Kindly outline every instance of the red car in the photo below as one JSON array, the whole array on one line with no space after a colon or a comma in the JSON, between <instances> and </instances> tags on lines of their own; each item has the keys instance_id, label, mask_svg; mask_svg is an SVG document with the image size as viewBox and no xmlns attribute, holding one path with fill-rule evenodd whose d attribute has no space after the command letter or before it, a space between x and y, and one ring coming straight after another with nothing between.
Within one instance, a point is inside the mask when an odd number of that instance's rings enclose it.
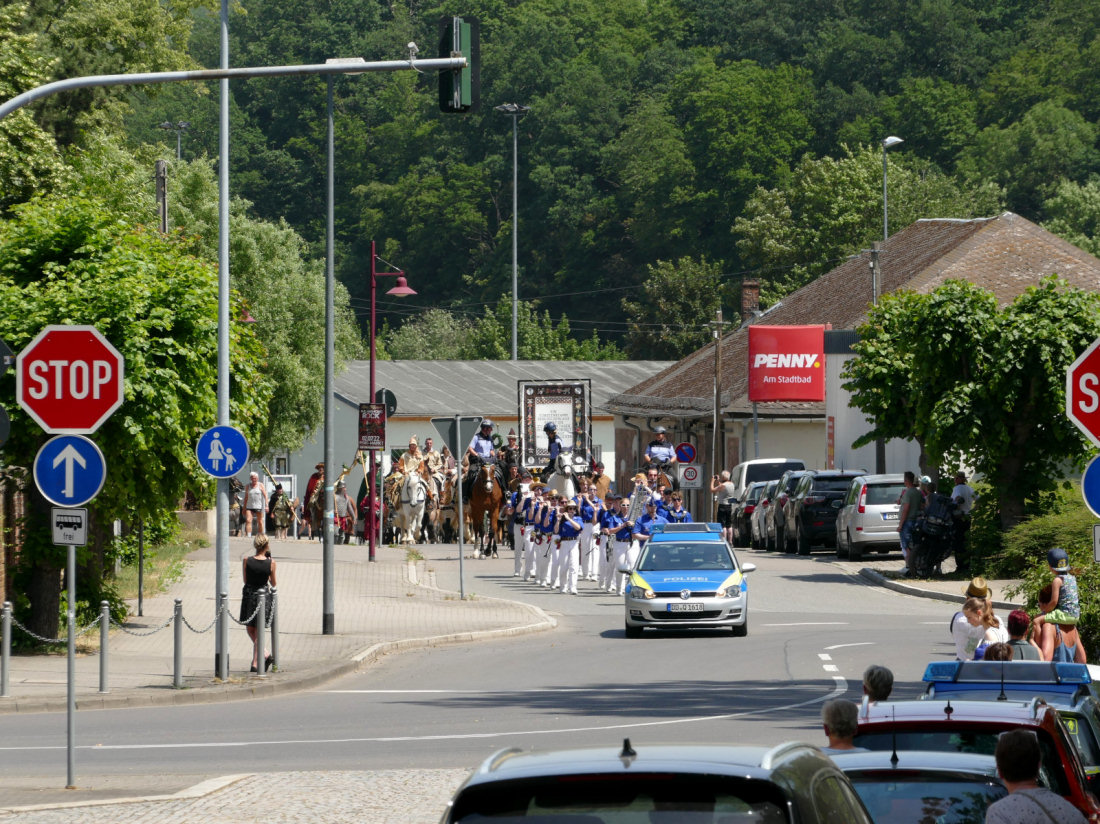
<instances>
[{"instance_id":1,"label":"red car","mask_svg":"<svg viewBox=\"0 0 1100 824\"><path fill-rule=\"evenodd\" d=\"M872 750L913 750L993 754L999 734L1010 729L1024 728L1033 730L1038 737L1042 754L1040 776L1042 783L1063 796L1083 813L1092 824L1100 824L1100 801L1089 791L1084 768L1070 734L1055 708L1036 698L1029 701L997 701L933 700L885 702L870 705L866 716L861 715L854 745Z\"/></svg>"}]
</instances>

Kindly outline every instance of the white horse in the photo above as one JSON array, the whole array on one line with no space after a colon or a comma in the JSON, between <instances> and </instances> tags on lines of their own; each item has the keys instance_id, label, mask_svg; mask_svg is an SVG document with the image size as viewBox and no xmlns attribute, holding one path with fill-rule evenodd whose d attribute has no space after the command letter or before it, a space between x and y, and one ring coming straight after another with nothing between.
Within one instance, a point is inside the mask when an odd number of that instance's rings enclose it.
<instances>
[{"instance_id":1,"label":"white horse","mask_svg":"<svg viewBox=\"0 0 1100 824\"><path fill-rule=\"evenodd\" d=\"M416 544L423 521L428 493L427 482L418 473L410 473L403 479L400 491L400 502L395 513L394 524L398 531L398 537L407 539L408 544Z\"/></svg>"},{"instance_id":2,"label":"white horse","mask_svg":"<svg viewBox=\"0 0 1100 824\"><path fill-rule=\"evenodd\" d=\"M552 471L542 479L548 488L556 490L568 499L575 497L578 489L576 480L571 461L571 453L561 451L555 460Z\"/></svg>"}]
</instances>

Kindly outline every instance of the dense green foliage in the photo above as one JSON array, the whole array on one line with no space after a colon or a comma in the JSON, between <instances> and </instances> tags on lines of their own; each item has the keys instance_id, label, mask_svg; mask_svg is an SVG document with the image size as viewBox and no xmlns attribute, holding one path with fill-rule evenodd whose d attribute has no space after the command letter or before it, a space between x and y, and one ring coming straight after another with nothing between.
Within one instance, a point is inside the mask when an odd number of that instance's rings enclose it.
<instances>
[{"instance_id":1,"label":"dense green foliage","mask_svg":"<svg viewBox=\"0 0 1100 824\"><path fill-rule=\"evenodd\" d=\"M1052 276L1000 309L993 294L966 282L950 281L928 294L896 291L871 309L844 375L854 403L867 415L874 428L859 441L866 444L877 438L914 438L922 448L922 469L969 463L992 488L1003 529L1018 523L1026 514L1026 502L1053 488L1069 465L1080 464L1091 452L1083 435L1064 413L1065 373L1070 364L1100 333L1100 294L1069 287Z\"/></svg>"}]
</instances>

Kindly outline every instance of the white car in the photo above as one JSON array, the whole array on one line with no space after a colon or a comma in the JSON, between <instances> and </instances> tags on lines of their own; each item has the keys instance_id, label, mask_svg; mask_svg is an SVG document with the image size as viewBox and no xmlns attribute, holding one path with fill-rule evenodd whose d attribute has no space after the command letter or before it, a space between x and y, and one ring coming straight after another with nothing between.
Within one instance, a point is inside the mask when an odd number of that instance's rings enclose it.
<instances>
[{"instance_id":1,"label":"white car","mask_svg":"<svg viewBox=\"0 0 1100 824\"><path fill-rule=\"evenodd\" d=\"M874 474L860 476L853 479L844 498L837 503L839 509L836 524L836 557L858 561L868 552L890 553L900 551L900 539L897 531L899 510L898 499L904 487L903 474Z\"/></svg>"}]
</instances>

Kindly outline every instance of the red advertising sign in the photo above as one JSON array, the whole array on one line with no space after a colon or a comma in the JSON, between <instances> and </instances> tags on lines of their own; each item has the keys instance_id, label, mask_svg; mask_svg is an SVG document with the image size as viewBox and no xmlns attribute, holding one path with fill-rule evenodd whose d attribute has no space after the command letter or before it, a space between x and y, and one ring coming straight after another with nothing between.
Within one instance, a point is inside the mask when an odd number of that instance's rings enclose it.
<instances>
[{"instance_id":1,"label":"red advertising sign","mask_svg":"<svg viewBox=\"0 0 1100 824\"><path fill-rule=\"evenodd\" d=\"M749 327L748 367L749 387L749 400L754 402L773 401L824 401L825 395L824 325L778 326L754 325Z\"/></svg>"},{"instance_id":2,"label":"red advertising sign","mask_svg":"<svg viewBox=\"0 0 1100 824\"><path fill-rule=\"evenodd\" d=\"M364 403L359 405L359 450L385 450L386 423L386 405L382 403Z\"/></svg>"}]
</instances>

